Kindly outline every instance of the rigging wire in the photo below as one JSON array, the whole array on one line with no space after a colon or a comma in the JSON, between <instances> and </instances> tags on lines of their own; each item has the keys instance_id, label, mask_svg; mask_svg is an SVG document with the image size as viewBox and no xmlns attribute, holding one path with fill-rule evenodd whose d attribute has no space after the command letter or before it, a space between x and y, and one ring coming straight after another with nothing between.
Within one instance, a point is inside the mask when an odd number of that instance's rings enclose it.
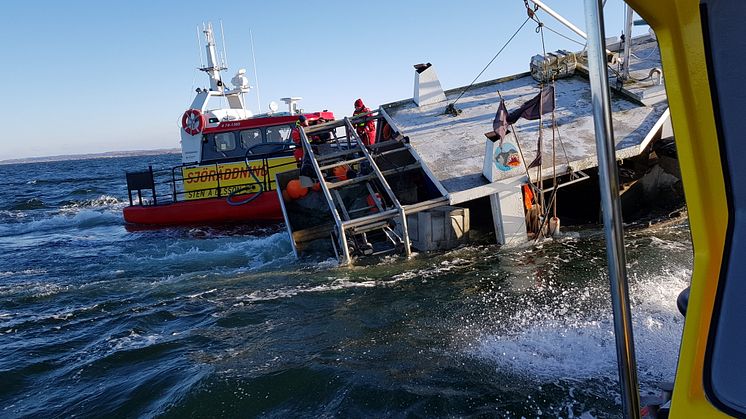
<instances>
[{"instance_id":1,"label":"rigging wire","mask_svg":"<svg viewBox=\"0 0 746 419\"><path fill-rule=\"evenodd\" d=\"M559 36L568 40L584 47L586 46L586 42L581 42L568 36L563 34L558 31L553 29L545 24L543 25L545 26L543 27Z\"/></svg>"},{"instance_id":2,"label":"rigging wire","mask_svg":"<svg viewBox=\"0 0 746 419\"><path fill-rule=\"evenodd\" d=\"M198 45L198 49L200 60L200 68L205 68L202 52L199 24L198 26L197 24L196 31Z\"/></svg>"},{"instance_id":3,"label":"rigging wire","mask_svg":"<svg viewBox=\"0 0 746 419\"><path fill-rule=\"evenodd\" d=\"M556 98L553 94L552 122L552 162L553 184L553 217L556 218L557 216L557 202L555 198L558 188L556 169L556 132L557 132L555 111L556 105ZM554 76L553 75L552 80L553 91L556 92L556 85Z\"/></svg>"},{"instance_id":4,"label":"rigging wire","mask_svg":"<svg viewBox=\"0 0 746 419\"><path fill-rule=\"evenodd\" d=\"M257 112L261 114L261 103L259 91L259 83L255 55L254 43L252 30L250 28L250 37L251 43L252 57L256 87L256 91L258 106Z\"/></svg>"},{"instance_id":5,"label":"rigging wire","mask_svg":"<svg viewBox=\"0 0 746 419\"><path fill-rule=\"evenodd\" d=\"M539 125L539 142L537 149L539 164L537 168L537 178L536 180L539 191L539 203L541 210L546 209L544 196L542 175L543 135L543 113L541 107L542 100L540 100ZM544 25L535 14L536 13L528 13L537 24L536 32L540 34L543 58L547 56L546 51L544 33L543 29ZM540 98L544 88L544 84L543 81L540 85ZM544 73L547 74L547 63L544 59ZM540 229L537 233L537 237L542 235L542 230ZM545 219L548 212L548 210L543 214ZM553 102L554 100L554 91L553 93ZM554 118L554 112L552 114Z\"/></svg>"},{"instance_id":6,"label":"rigging wire","mask_svg":"<svg viewBox=\"0 0 746 419\"><path fill-rule=\"evenodd\" d=\"M479 78L503 51L508 45L512 41L531 18L530 15L518 28L513 34L505 43L490 61L474 79L449 106L449 108L453 108L453 107L464 94L471 89L474 84Z\"/></svg>"}]
</instances>

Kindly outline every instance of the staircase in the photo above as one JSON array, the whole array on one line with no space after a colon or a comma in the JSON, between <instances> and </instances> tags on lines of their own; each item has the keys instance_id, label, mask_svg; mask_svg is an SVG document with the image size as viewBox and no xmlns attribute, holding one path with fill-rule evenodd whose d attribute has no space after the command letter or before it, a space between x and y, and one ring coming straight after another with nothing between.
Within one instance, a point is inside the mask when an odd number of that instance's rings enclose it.
<instances>
[{"instance_id":1,"label":"staircase","mask_svg":"<svg viewBox=\"0 0 746 419\"><path fill-rule=\"evenodd\" d=\"M410 168L395 167L382 172L367 146L361 140L349 119L340 120L326 126L327 132L336 130L337 125L343 126L347 134L347 144L346 148L333 136L337 146L335 151L324 153L320 152L319 147L314 147L309 139L314 137L314 130L301 131L301 140L305 155L303 164L311 163L316 180L319 184L333 218L334 228L330 233L335 253L341 264L350 264L353 254L371 255L400 250L408 257L412 254L408 233L405 210L388 184L385 175ZM390 244L389 249L374 246L369 240L369 234L375 231L380 232L379 236ZM366 195L367 205L351 208L349 196ZM400 152L400 147L390 150L378 152L377 157ZM334 173L346 172L342 179ZM401 236L393 230L397 223ZM308 179L301 178L301 183L309 183ZM411 168L419 167L419 163L414 163ZM348 174L353 175L349 178L344 178ZM380 143L379 148L387 143ZM376 150L375 144L371 149Z\"/></svg>"}]
</instances>

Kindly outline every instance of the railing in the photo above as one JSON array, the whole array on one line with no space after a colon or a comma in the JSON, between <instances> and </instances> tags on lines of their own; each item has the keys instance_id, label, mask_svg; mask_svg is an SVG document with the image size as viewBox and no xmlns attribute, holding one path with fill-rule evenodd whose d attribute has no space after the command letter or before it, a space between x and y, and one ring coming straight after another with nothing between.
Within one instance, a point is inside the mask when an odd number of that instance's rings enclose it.
<instances>
[{"instance_id":1,"label":"railing","mask_svg":"<svg viewBox=\"0 0 746 419\"><path fill-rule=\"evenodd\" d=\"M128 190L130 205L159 205L213 198L223 198L230 199L234 196L260 193L272 190L275 182L273 173L298 167L295 159L277 163L269 160L287 157L292 158L291 148L287 147L280 151L256 155L247 154L246 160L225 160L213 162L209 164L183 164L167 169L153 170L151 166L147 171L127 172ZM210 186L203 188L186 188L187 182L191 184L210 183ZM190 169L195 169L194 175L185 178L184 173ZM142 191L150 191L151 199L143 199ZM138 202L132 200L132 191L137 191ZM241 163L245 164L243 168L235 167ZM243 178L247 179L247 182L235 181Z\"/></svg>"},{"instance_id":2,"label":"railing","mask_svg":"<svg viewBox=\"0 0 746 419\"><path fill-rule=\"evenodd\" d=\"M158 205L212 198L231 198L237 195L248 195L272 190L274 185L274 173L295 168L296 164L295 160L271 165L269 160L280 157L290 157L296 145L292 143L261 143L247 151L244 162L262 162L257 167L252 164L251 168L247 165L242 168L232 167L229 173L221 170L221 166L242 163L239 159L226 159L214 161L209 164L184 164L168 169L153 170L152 167L144 171L127 172L127 182L130 205ZM344 133L337 133L336 129L344 127L344 121L332 121L304 128L312 144L316 145L315 135L320 131L329 131L328 128L336 128L329 133L331 137L327 139L317 139L330 147L331 152L349 149L354 146L353 133L348 132L347 126L343 129ZM369 121L377 121L376 143L400 137L400 132L383 111L374 110L369 113L348 118L354 124L363 124ZM203 188L185 189L186 184L203 183L215 182L215 184ZM185 170L199 168L199 175L184 177ZM247 182L234 182L235 178L246 178ZM149 192L151 198L143 197L143 191ZM265 153L255 153L264 149L273 150ZM137 193L137 199L133 201L133 192Z\"/></svg>"}]
</instances>

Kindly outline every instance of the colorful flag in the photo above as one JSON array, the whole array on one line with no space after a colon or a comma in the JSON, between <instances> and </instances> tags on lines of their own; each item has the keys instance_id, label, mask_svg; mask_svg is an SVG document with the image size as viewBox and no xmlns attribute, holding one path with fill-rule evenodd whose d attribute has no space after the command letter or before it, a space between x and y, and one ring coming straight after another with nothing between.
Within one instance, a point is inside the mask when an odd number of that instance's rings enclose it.
<instances>
[{"instance_id":1,"label":"colorful flag","mask_svg":"<svg viewBox=\"0 0 746 419\"><path fill-rule=\"evenodd\" d=\"M528 120L534 120L539 119L541 114L545 114L554 111L554 90L553 86L549 86L541 90L541 91L538 95L526 102L517 110L510 112L507 118L507 122L511 124L515 123L520 117Z\"/></svg>"},{"instance_id":2,"label":"colorful flag","mask_svg":"<svg viewBox=\"0 0 746 419\"><path fill-rule=\"evenodd\" d=\"M496 115L493 121L493 130L497 138L502 142L503 138L510 132L508 129L508 121L507 123L508 112L506 108L505 103L503 99L501 99Z\"/></svg>"}]
</instances>

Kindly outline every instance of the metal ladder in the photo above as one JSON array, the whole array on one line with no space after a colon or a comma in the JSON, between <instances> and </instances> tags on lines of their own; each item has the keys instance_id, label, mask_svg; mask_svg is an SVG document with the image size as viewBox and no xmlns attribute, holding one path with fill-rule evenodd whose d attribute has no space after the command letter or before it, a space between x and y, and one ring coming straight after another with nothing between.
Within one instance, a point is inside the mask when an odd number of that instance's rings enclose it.
<instances>
[{"instance_id":1,"label":"metal ladder","mask_svg":"<svg viewBox=\"0 0 746 419\"><path fill-rule=\"evenodd\" d=\"M300 129L301 143L313 168L332 215L335 226L331 239L336 253L342 265L348 265L351 261L350 247L355 248L356 239L366 240L366 233L379 229L392 241L395 234L390 227L390 222L398 219L402 233L400 239L406 257L412 256L405 210L398 200L365 144L361 140L349 119L345 117L343 121L348 135L348 149L341 150L335 136L338 147L336 152L316 155L305 131ZM355 186L363 183L375 204L370 207L347 210L339 191L345 188ZM325 179L324 172L337 167L360 164L370 169L370 173L361 173L353 178L330 183ZM372 185L377 180L392 204L386 209L386 202L378 197ZM374 205L378 212L358 217L353 216L364 210L372 210Z\"/></svg>"}]
</instances>

